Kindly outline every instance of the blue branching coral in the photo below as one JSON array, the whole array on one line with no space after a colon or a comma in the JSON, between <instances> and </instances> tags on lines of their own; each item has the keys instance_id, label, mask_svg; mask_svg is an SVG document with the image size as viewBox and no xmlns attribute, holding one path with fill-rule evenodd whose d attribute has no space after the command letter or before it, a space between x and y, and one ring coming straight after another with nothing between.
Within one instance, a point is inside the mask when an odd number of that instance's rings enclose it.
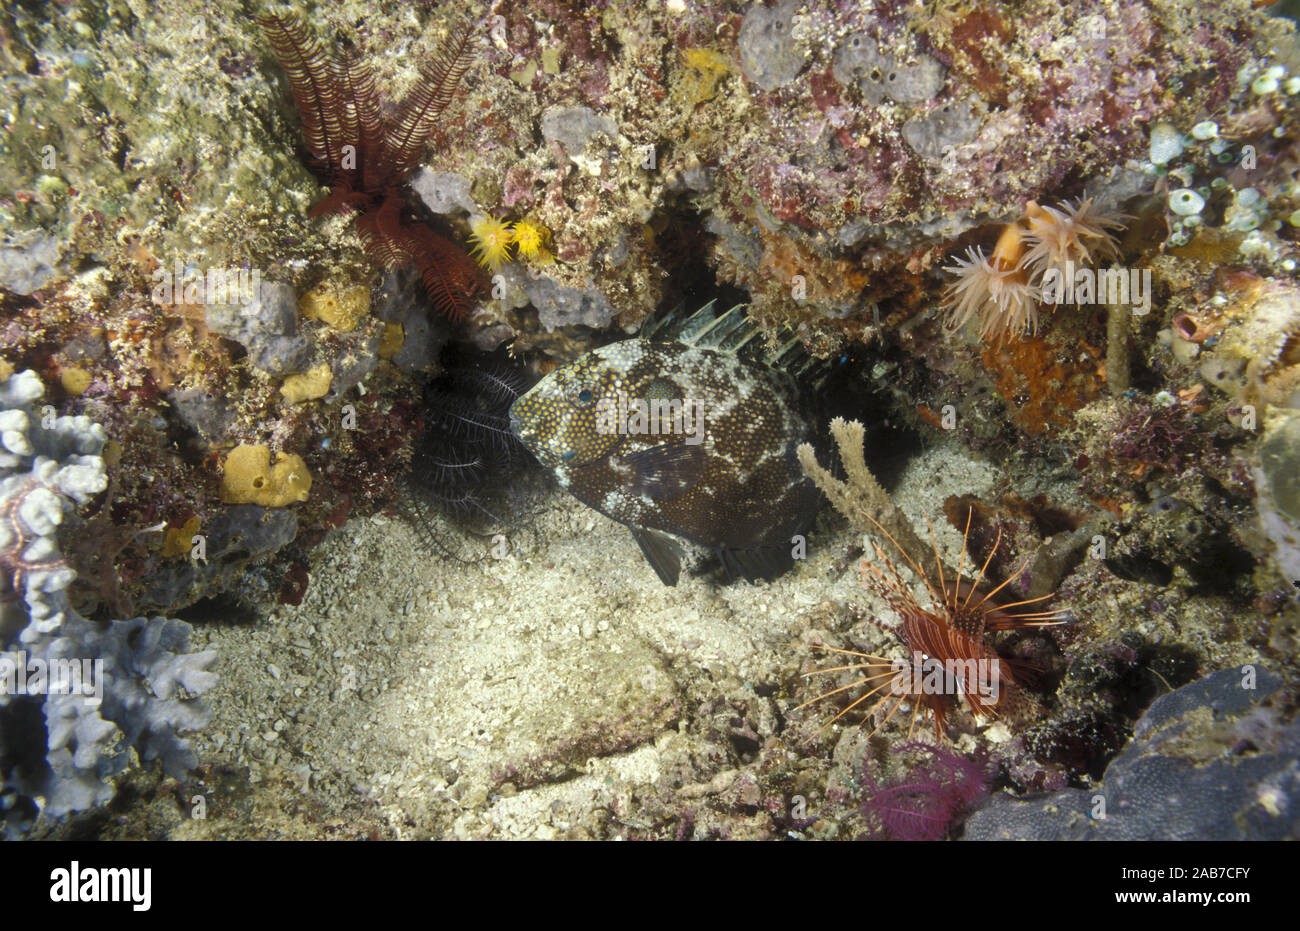
<instances>
[{"instance_id":1,"label":"blue branching coral","mask_svg":"<svg viewBox=\"0 0 1300 931\"><path fill-rule=\"evenodd\" d=\"M44 387L35 372L25 371L0 382L0 625L0 824L9 835L26 833L38 811L55 818L105 803L115 795L112 779L138 760L160 759L167 774L178 778L197 763L189 742L180 735L206 724L208 712L197 696L214 685L213 652L185 653L190 630L185 622L159 617L97 623L82 616L69 604L67 589L77 575L60 550L56 531L77 509L107 487L102 451L107 438L103 428L83 416L54 416L53 408L41 408Z\"/></svg>"}]
</instances>

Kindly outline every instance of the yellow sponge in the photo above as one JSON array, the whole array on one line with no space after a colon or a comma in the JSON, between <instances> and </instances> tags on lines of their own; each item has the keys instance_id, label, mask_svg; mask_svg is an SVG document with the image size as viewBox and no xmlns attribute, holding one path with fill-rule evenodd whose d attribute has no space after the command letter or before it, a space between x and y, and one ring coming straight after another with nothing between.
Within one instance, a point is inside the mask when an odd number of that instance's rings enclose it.
<instances>
[{"instance_id":1,"label":"yellow sponge","mask_svg":"<svg viewBox=\"0 0 1300 931\"><path fill-rule=\"evenodd\" d=\"M320 320L339 332L351 332L368 313L370 306L370 292L368 288L356 285L339 285L326 280L304 294L299 301L299 309L308 318Z\"/></svg>"},{"instance_id":2,"label":"yellow sponge","mask_svg":"<svg viewBox=\"0 0 1300 931\"><path fill-rule=\"evenodd\" d=\"M200 523L198 516L191 516L184 524L178 527L169 525L165 533L164 542L161 555L165 558L173 558L190 552L194 535L198 534Z\"/></svg>"},{"instance_id":3,"label":"yellow sponge","mask_svg":"<svg viewBox=\"0 0 1300 931\"><path fill-rule=\"evenodd\" d=\"M376 352L380 358L389 359L401 349L405 341L404 326L399 323L385 323Z\"/></svg>"},{"instance_id":4,"label":"yellow sponge","mask_svg":"<svg viewBox=\"0 0 1300 931\"><path fill-rule=\"evenodd\" d=\"M297 403L322 397L328 392L332 381L332 375L330 367L326 362L303 373L287 376L281 387L281 393L289 403Z\"/></svg>"},{"instance_id":5,"label":"yellow sponge","mask_svg":"<svg viewBox=\"0 0 1300 931\"><path fill-rule=\"evenodd\" d=\"M308 497L312 479L303 459L295 454L280 453L272 466L269 449L263 445L241 445L231 450L225 461L222 482L221 498L224 502L234 504L252 504L268 507L279 507L304 500Z\"/></svg>"},{"instance_id":6,"label":"yellow sponge","mask_svg":"<svg viewBox=\"0 0 1300 931\"><path fill-rule=\"evenodd\" d=\"M82 394L90 385L92 381L92 377L90 373L80 367L70 366L62 369L60 373L60 380L63 388L70 395L74 396Z\"/></svg>"}]
</instances>

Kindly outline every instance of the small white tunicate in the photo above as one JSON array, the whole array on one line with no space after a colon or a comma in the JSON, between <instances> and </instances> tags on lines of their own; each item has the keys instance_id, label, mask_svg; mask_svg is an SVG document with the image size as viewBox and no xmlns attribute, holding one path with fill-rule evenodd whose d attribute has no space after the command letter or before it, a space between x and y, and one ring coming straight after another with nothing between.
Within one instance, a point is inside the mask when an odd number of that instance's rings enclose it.
<instances>
[{"instance_id":1,"label":"small white tunicate","mask_svg":"<svg viewBox=\"0 0 1300 931\"><path fill-rule=\"evenodd\" d=\"M1280 65L1274 65L1265 70L1265 76L1279 79L1285 76L1286 72L1285 68Z\"/></svg>"},{"instance_id":2,"label":"small white tunicate","mask_svg":"<svg viewBox=\"0 0 1300 931\"><path fill-rule=\"evenodd\" d=\"M1188 216L1200 213L1205 204L1204 198L1195 191L1188 188L1182 188L1169 192L1168 203L1170 210L1182 216Z\"/></svg>"},{"instance_id":3,"label":"small white tunicate","mask_svg":"<svg viewBox=\"0 0 1300 931\"><path fill-rule=\"evenodd\" d=\"M1283 84L1283 88L1286 93L1290 95L1295 95L1300 93L1300 77L1290 77Z\"/></svg>"},{"instance_id":4,"label":"small white tunicate","mask_svg":"<svg viewBox=\"0 0 1300 931\"><path fill-rule=\"evenodd\" d=\"M1260 193L1257 189L1250 187L1238 190L1235 196L1235 200L1238 205L1245 207L1249 207L1259 202L1261 197Z\"/></svg>"},{"instance_id":5,"label":"small white tunicate","mask_svg":"<svg viewBox=\"0 0 1300 931\"><path fill-rule=\"evenodd\" d=\"M1199 355L1201 347L1196 342L1188 341L1176 335L1172 337L1171 350L1176 359L1181 362L1188 363L1195 359Z\"/></svg>"},{"instance_id":6,"label":"small white tunicate","mask_svg":"<svg viewBox=\"0 0 1300 931\"><path fill-rule=\"evenodd\" d=\"M1260 259L1266 261L1273 261L1276 256L1276 249L1257 231L1251 231L1238 246L1238 253L1249 259Z\"/></svg>"},{"instance_id":7,"label":"small white tunicate","mask_svg":"<svg viewBox=\"0 0 1300 931\"><path fill-rule=\"evenodd\" d=\"M1151 128L1149 161L1157 165L1166 164L1184 151L1184 146L1182 135L1170 124L1162 121Z\"/></svg>"},{"instance_id":8,"label":"small white tunicate","mask_svg":"<svg viewBox=\"0 0 1300 931\"><path fill-rule=\"evenodd\" d=\"M1212 141L1208 147L1211 154L1217 155L1227 150L1229 146L1228 140L1217 138Z\"/></svg>"},{"instance_id":9,"label":"small white tunicate","mask_svg":"<svg viewBox=\"0 0 1300 931\"><path fill-rule=\"evenodd\" d=\"M1254 80L1251 85L1251 88L1254 93L1261 96L1273 93L1277 91L1279 87L1279 79L1268 74L1264 74Z\"/></svg>"},{"instance_id":10,"label":"small white tunicate","mask_svg":"<svg viewBox=\"0 0 1300 931\"><path fill-rule=\"evenodd\" d=\"M1218 136L1219 128L1216 122L1209 120L1205 120L1192 127L1191 134L1194 138L1202 141L1216 139Z\"/></svg>"},{"instance_id":11,"label":"small white tunicate","mask_svg":"<svg viewBox=\"0 0 1300 931\"><path fill-rule=\"evenodd\" d=\"M1241 231L1251 231L1259 228L1263 219L1257 212L1250 210L1229 211L1231 217L1225 216L1227 220L1226 226L1230 229Z\"/></svg>"}]
</instances>

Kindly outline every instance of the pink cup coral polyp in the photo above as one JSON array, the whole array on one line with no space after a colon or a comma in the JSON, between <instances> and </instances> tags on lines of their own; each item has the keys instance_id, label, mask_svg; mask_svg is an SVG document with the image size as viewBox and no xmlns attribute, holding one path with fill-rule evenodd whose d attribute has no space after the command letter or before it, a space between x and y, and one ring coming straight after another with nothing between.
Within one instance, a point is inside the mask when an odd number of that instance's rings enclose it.
<instances>
[{"instance_id":1,"label":"pink cup coral polyp","mask_svg":"<svg viewBox=\"0 0 1300 931\"><path fill-rule=\"evenodd\" d=\"M1054 208L1027 202L1023 218L1005 226L990 257L976 247L969 247L966 257L943 269L956 277L945 292L943 305L949 312L947 327L954 332L979 317L981 339L993 342L1037 333L1038 305L1059 291L1052 286L1071 280L1077 268L1091 265L1101 258L1118 259L1121 253L1112 231L1122 227L1122 216L1096 210L1090 197L1073 202L1065 202Z\"/></svg>"}]
</instances>

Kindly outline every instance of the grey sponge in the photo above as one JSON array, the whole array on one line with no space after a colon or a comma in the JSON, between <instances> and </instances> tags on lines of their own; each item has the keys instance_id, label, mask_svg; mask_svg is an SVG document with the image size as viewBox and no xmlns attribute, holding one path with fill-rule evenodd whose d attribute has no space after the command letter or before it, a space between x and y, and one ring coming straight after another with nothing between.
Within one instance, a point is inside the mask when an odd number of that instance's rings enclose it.
<instances>
[{"instance_id":1,"label":"grey sponge","mask_svg":"<svg viewBox=\"0 0 1300 931\"><path fill-rule=\"evenodd\" d=\"M1018 799L1004 793L996 796L968 819L963 839L1104 840L1294 840L1300 832L1300 720L1283 723L1264 701L1282 686L1281 678L1260 668L1252 687L1247 673L1227 668L1157 699L1138 722L1133 741L1109 764L1100 786L1093 790L1069 789L1048 795Z\"/></svg>"}]
</instances>

